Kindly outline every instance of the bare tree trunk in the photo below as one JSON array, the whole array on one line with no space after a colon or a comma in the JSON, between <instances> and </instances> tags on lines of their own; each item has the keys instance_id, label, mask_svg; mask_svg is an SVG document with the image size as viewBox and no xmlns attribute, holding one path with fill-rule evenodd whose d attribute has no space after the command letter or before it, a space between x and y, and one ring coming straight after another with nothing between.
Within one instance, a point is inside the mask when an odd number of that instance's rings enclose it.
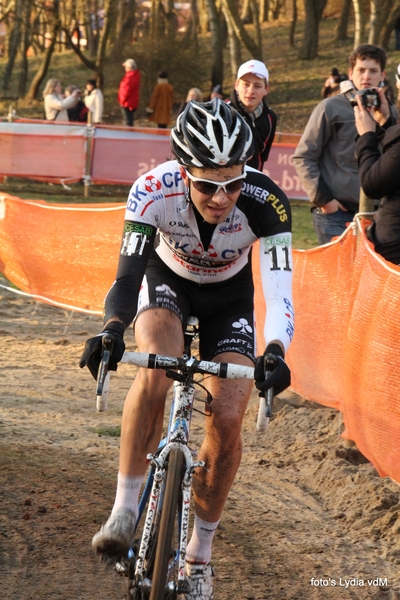
<instances>
[{"instance_id":1,"label":"bare tree trunk","mask_svg":"<svg viewBox=\"0 0 400 600\"><path fill-rule=\"evenodd\" d=\"M19 97L25 96L28 74L29 67L27 55L28 49L31 43L30 18L31 14L32 6L29 2L25 1L24 5L22 18L23 20L23 31L21 47L21 71L19 81L18 89L18 93Z\"/></svg>"},{"instance_id":2,"label":"bare tree trunk","mask_svg":"<svg viewBox=\"0 0 400 600\"><path fill-rule=\"evenodd\" d=\"M344 0L343 3L341 12L340 17L336 31L336 38L335 36L336 41L345 41L347 38L347 31L350 13L351 6L352 4L352 0Z\"/></svg>"},{"instance_id":3,"label":"bare tree trunk","mask_svg":"<svg viewBox=\"0 0 400 600\"><path fill-rule=\"evenodd\" d=\"M177 27L177 19L174 7L174 0L167 0L167 8L165 13L166 29L166 33L167 37L171 37L175 35Z\"/></svg>"},{"instance_id":4,"label":"bare tree trunk","mask_svg":"<svg viewBox=\"0 0 400 600\"><path fill-rule=\"evenodd\" d=\"M327 0L304 0L305 12L306 13L304 34L303 43L299 56L302 59L308 60L316 58L318 54L319 28L320 22Z\"/></svg>"},{"instance_id":5,"label":"bare tree trunk","mask_svg":"<svg viewBox=\"0 0 400 600\"><path fill-rule=\"evenodd\" d=\"M213 60L211 78L212 87L222 83L223 79L223 51L221 31L219 15L216 6L215 0L206 0L209 14L209 23L211 35L212 52Z\"/></svg>"},{"instance_id":6,"label":"bare tree trunk","mask_svg":"<svg viewBox=\"0 0 400 600\"><path fill-rule=\"evenodd\" d=\"M260 23L267 22L268 20L269 4L269 0L260 0Z\"/></svg>"},{"instance_id":7,"label":"bare tree trunk","mask_svg":"<svg viewBox=\"0 0 400 600\"><path fill-rule=\"evenodd\" d=\"M297 0L292 0L292 18L289 31L289 45L294 48L295 43L295 39L294 39L297 21L298 16L297 5Z\"/></svg>"},{"instance_id":8,"label":"bare tree trunk","mask_svg":"<svg viewBox=\"0 0 400 600\"><path fill-rule=\"evenodd\" d=\"M191 0L191 35L192 43L193 43L196 50L198 49L198 32L199 20L198 13L197 0Z\"/></svg>"},{"instance_id":9,"label":"bare tree trunk","mask_svg":"<svg viewBox=\"0 0 400 600\"><path fill-rule=\"evenodd\" d=\"M250 0L244 0L241 11L240 16L241 20L245 23L249 23L253 21L250 5Z\"/></svg>"},{"instance_id":10,"label":"bare tree trunk","mask_svg":"<svg viewBox=\"0 0 400 600\"><path fill-rule=\"evenodd\" d=\"M221 0L221 3L225 10L229 13L232 25L234 28L237 36L241 42L246 47L253 58L260 60L262 60L262 49L254 41L248 33L245 28L241 20L239 15L238 8L236 0Z\"/></svg>"},{"instance_id":11,"label":"bare tree trunk","mask_svg":"<svg viewBox=\"0 0 400 600\"><path fill-rule=\"evenodd\" d=\"M162 21L163 11L163 6L160 0L151 0L150 19L150 30L149 32L152 39L156 39L160 36L164 36L164 25Z\"/></svg>"},{"instance_id":12,"label":"bare tree trunk","mask_svg":"<svg viewBox=\"0 0 400 600\"><path fill-rule=\"evenodd\" d=\"M257 3L257 0L250 0L250 5L253 18L253 22L255 30L255 34L256 42L257 45L260 49L261 57L262 55L262 44L261 31L259 15L259 11Z\"/></svg>"},{"instance_id":13,"label":"bare tree trunk","mask_svg":"<svg viewBox=\"0 0 400 600\"><path fill-rule=\"evenodd\" d=\"M269 14L270 20L278 20L281 12L281 9L285 7L285 0L271 0L269 3Z\"/></svg>"},{"instance_id":14,"label":"bare tree trunk","mask_svg":"<svg viewBox=\"0 0 400 600\"><path fill-rule=\"evenodd\" d=\"M100 33L99 41L96 60L96 68L95 70L97 75L96 79L99 87L102 87L104 81L103 68L106 52L107 45L111 31L116 23L117 16L118 0L105 0L104 7L105 14L103 27Z\"/></svg>"},{"instance_id":15,"label":"bare tree trunk","mask_svg":"<svg viewBox=\"0 0 400 600\"><path fill-rule=\"evenodd\" d=\"M22 4L22 0L15 0L15 6L13 23L13 27L10 36L8 55L8 61L5 69L0 87L4 90L8 89L9 84L12 74L21 39L21 24Z\"/></svg>"},{"instance_id":16,"label":"bare tree trunk","mask_svg":"<svg viewBox=\"0 0 400 600\"><path fill-rule=\"evenodd\" d=\"M390 14L392 10L396 0L371 0L370 28L369 37L369 43L378 44L381 37L381 33L383 28L387 23L390 19Z\"/></svg>"},{"instance_id":17,"label":"bare tree trunk","mask_svg":"<svg viewBox=\"0 0 400 600\"><path fill-rule=\"evenodd\" d=\"M45 78L47 74L48 68L50 64L52 55L57 41L57 37L60 25L58 18L54 23L51 33L51 40L49 45L46 49L44 55L42 63L31 84L25 99L31 100L36 99L38 94L39 88L41 84Z\"/></svg>"},{"instance_id":18,"label":"bare tree trunk","mask_svg":"<svg viewBox=\"0 0 400 600\"><path fill-rule=\"evenodd\" d=\"M119 59L123 53L124 47L132 41L132 33L135 26L136 18L135 11L136 13L136 0L127 0L122 6L120 18L121 20L121 26L117 28L117 34L115 42L113 46L112 55L115 60Z\"/></svg>"},{"instance_id":19,"label":"bare tree trunk","mask_svg":"<svg viewBox=\"0 0 400 600\"><path fill-rule=\"evenodd\" d=\"M355 48L365 41L365 9L363 0L353 0L354 13L355 17L355 25L354 48Z\"/></svg>"},{"instance_id":20,"label":"bare tree trunk","mask_svg":"<svg viewBox=\"0 0 400 600\"><path fill-rule=\"evenodd\" d=\"M209 11L208 4L207 0L198 0L198 14L200 30L200 34L207 34L209 27Z\"/></svg>"},{"instance_id":21,"label":"bare tree trunk","mask_svg":"<svg viewBox=\"0 0 400 600\"><path fill-rule=\"evenodd\" d=\"M228 31L228 35L230 58L230 62L232 79L235 78L239 67L242 61L241 54L241 48L240 43L237 37L233 26L231 22L229 14L223 9Z\"/></svg>"},{"instance_id":22,"label":"bare tree trunk","mask_svg":"<svg viewBox=\"0 0 400 600\"><path fill-rule=\"evenodd\" d=\"M368 39L368 43L373 44L377 44L379 37L381 21L381 4L380 0L370 0L370 27Z\"/></svg>"},{"instance_id":23,"label":"bare tree trunk","mask_svg":"<svg viewBox=\"0 0 400 600\"><path fill-rule=\"evenodd\" d=\"M395 4L390 12L388 17L385 21L382 28L379 41L380 45L387 50L389 46L390 38L394 29L396 22L400 17L400 0L396 0Z\"/></svg>"}]
</instances>

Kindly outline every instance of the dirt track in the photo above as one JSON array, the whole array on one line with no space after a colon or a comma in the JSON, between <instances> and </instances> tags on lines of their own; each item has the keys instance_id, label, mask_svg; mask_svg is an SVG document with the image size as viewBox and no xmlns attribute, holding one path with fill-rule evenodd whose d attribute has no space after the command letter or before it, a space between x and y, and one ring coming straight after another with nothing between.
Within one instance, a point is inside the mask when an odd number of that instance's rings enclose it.
<instances>
[{"instance_id":1,"label":"dirt track","mask_svg":"<svg viewBox=\"0 0 400 600\"><path fill-rule=\"evenodd\" d=\"M93 379L76 366L85 338L99 331L100 318L68 313L0 289L1 400L0 409L0 576L2 600L112 600L125 598L126 581L98 562L90 548L91 537L107 517L114 499L119 438L115 436L132 372L124 365L113 379L108 412L100 414L95 411ZM340 436L342 425L339 412L306 402L288 391L276 404L277 414L266 435L257 434L254 429L258 399L255 393L247 411L243 434L244 457L217 533L213 560L217 578L215 600L354 599L400 600L400 509L398 484L378 477L374 469L353 447L346 448ZM192 430L194 440L201 440L202 417L196 415Z\"/></svg>"}]
</instances>

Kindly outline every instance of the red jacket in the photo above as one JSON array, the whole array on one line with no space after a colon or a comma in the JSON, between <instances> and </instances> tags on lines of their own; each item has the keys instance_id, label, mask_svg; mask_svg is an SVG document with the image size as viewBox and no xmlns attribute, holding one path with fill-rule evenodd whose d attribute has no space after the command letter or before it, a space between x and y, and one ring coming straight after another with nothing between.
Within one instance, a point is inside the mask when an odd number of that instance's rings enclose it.
<instances>
[{"instance_id":1,"label":"red jacket","mask_svg":"<svg viewBox=\"0 0 400 600\"><path fill-rule=\"evenodd\" d=\"M131 110L137 110L139 103L140 74L141 73L137 69L135 70L127 71L120 83L118 91L118 101L121 106L129 108Z\"/></svg>"}]
</instances>

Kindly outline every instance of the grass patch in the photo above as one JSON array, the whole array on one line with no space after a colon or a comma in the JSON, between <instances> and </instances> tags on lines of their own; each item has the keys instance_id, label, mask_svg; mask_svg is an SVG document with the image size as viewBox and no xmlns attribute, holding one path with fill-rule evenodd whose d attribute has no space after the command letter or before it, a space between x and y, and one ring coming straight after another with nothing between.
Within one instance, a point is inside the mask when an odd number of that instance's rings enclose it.
<instances>
[{"instance_id":1,"label":"grass patch","mask_svg":"<svg viewBox=\"0 0 400 600\"><path fill-rule=\"evenodd\" d=\"M312 217L310 209L310 205L308 201L301 202L291 202L292 217L293 248L300 249L308 249L312 247L316 247L318 243L317 237L313 225Z\"/></svg>"},{"instance_id":2,"label":"grass patch","mask_svg":"<svg viewBox=\"0 0 400 600\"><path fill-rule=\"evenodd\" d=\"M115 438L120 437L121 433L121 426L103 426L105 427L94 428L90 430L94 433L98 433L99 437L113 437Z\"/></svg>"}]
</instances>

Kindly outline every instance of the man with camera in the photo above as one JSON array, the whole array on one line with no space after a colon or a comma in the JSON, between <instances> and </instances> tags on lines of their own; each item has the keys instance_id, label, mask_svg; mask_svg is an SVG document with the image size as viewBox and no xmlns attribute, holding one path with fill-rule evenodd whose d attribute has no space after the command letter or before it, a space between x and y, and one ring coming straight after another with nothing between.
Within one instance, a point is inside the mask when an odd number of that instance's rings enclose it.
<instances>
[{"instance_id":1,"label":"man with camera","mask_svg":"<svg viewBox=\"0 0 400 600\"><path fill-rule=\"evenodd\" d=\"M317 105L311 115L293 157L294 165L311 202L314 227L320 244L329 243L333 237L341 235L359 209L360 183L355 152L355 144L356 130L353 106L359 94L366 106L375 106L375 115L383 121L385 129L396 122L397 109L390 104L390 116L380 115L379 96L376 90L381 87L385 77L386 51L377 45L363 44L353 51L349 58L349 81L341 82L341 94L325 99Z\"/></svg>"}]
</instances>

